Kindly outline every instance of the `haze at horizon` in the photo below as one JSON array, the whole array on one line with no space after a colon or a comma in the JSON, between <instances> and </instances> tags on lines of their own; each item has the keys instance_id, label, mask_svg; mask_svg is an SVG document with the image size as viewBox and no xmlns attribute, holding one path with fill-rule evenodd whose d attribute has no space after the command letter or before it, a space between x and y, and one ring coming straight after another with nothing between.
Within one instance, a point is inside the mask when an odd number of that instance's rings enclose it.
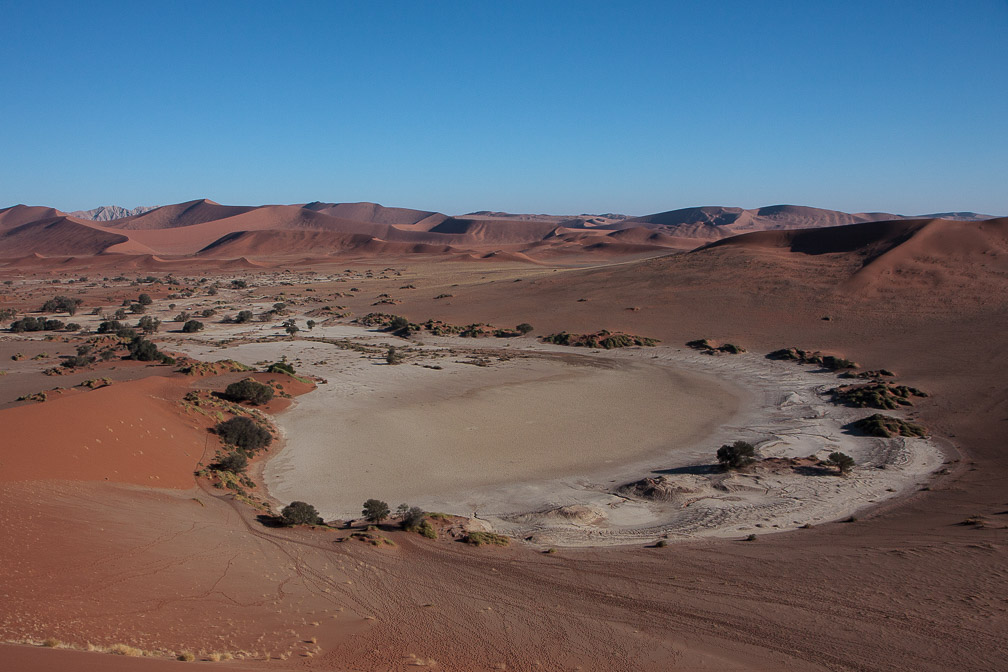
<instances>
[{"instance_id":1,"label":"haze at horizon","mask_svg":"<svg viewBox=\"0 0 1008 672\"><path fill-rule=\"evenodd\" d=\"M251 204L365 200L456 214L476 210L523 212L641 214L697 205L760 206L786 202L842 210L912 214L958 210L1008 215L1008 63L999 45L1008 23L1008 5L990 1L959 5L951 3L850 3L840 7L723 3L713 8L637 2L630 8L598 3L471 5L459 3L416 5L218 3L157 8L124 3L42 3L6 7L7 37L0 46L0 140L5 160L0 168L0 208L22 202L74 210L115 203L129 207L209 198L222 203Z\"/></svg>"}]
</instances>

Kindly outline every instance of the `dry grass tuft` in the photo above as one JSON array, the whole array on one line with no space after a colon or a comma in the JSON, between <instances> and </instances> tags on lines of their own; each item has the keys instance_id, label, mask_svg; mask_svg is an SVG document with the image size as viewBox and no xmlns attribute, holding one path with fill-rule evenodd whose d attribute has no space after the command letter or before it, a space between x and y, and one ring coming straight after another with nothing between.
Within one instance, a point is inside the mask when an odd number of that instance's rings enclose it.
<instances>
[{"instance_id":1,"label":"dry grass tuft","mask_svg":"<svg viewBox=\"0 0 1008 672\"><path fill-rule=\"evenodd\" d=\"M141 657L145 654L141 649L120 643L116 643L108 648L108 653L130 657Z\"/></svg>"}]
</instances>

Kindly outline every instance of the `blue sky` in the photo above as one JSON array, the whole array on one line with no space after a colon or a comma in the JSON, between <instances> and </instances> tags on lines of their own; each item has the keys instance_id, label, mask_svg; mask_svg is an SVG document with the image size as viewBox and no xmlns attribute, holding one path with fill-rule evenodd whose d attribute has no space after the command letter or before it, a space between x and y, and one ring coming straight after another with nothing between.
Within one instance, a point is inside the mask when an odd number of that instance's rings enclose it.
<instances>
[{"instance_id":1,"label":"blue sky","mask_svg":"<svg viewBox=\"0 0 1008 672\"><path fill-rule=\"evenodd\" d=\"M204 197L235 204L366 200L457 214L478 209L521 212L641 214L697 205L760 205L792 203L852 211L884 211L910 214L954 209L1008 214L1008 7L1006 0L959 2L571 2L413 2L3 2L0 15L0 207L25 202L72 210L107 204L162 204Z\"/></svg>"}]
</instances>

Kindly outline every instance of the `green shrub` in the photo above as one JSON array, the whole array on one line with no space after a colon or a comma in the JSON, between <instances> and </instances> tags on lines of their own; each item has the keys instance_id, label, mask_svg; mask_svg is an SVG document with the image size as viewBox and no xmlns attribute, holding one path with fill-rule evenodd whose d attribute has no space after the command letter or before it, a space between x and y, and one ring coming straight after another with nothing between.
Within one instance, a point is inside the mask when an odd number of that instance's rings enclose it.
<instances>
[{"instance_id":1,"label":"green shrub","mask_svg":"<svg viewBox=\"0 0 1008 672\"><path fill-rule=\"evenodd\" d=\"M204 329L204 325L202 322L195 320L189 320L185 322L182 328L182 333L194 333L200 331Z\"/></svg>"},{"instance_id":2,"label":"green shrub","mask_svg":"<svg viewBox=\"0 0 1008 672\"><path fill-rule=\"evenodd\" d=\"M274 397L274 389L270 386L256 381L250 378L249 378L229 384L226 388L224 395L234 401L245 401L257 405L269 402Z\"/></svg>"},{"instance_id":3,"label":"green shrub","mask_svg":"<svg viewBox=\"0 0 1008 672\"><path fill-rule=\"evenodd\" d=\"M138 303L145 306L152 304L152 299L150 295L146 293L141 293L138 298Z\"/></svg>"},{"instance_id":4,"label":"green shrub","mask_svg":"<svg viewBox=\"0 0 1008 672\"><path fill-rule=\"evenodd\" d=\"M245 453L237 451L232 451L223 457L218 464L219 468L225 471L229 471L236 474L244 472L247 468L248 464L248 458Z\"/></svg>"},{"instance_id":5,"label":"green shrub","mask_svg":"<svg viewBox=\"0 0 1008 672\"><path fill-rule=\"evenodd\" d=\"M299 501L294 501L282 509L281 516L284 523L289 526L307 524L311 525L322 524L323 522L315 507L305 502Z\"/></svg>"},{"instance_id":6,"label":"green shrub","mask_svg":"<svg viewBox=\"0 0 1008 672\"><path fill-rule=\"evenodd\" d=\"M253 454L257 451L270 445L273 437L269 431L247 417L238 416L217 424L214 429L224 442L238 447L248 453Z\"/></svg>"},{"instance_id":7,"label":"green shrub","mask_svg":"<svg viewBox=\"0 0 1008 672\"><path fill-rule=\"evenodd\" d=\"M293 366L285 362L276 362L269 365L267 369L267 373L283 373L291 375L295 375L295 370Z\"/></svg>"},{"instance_id":8,"label":"green shrub","mask_svg":"<svg viewBox=\"0 0 1008 672\"><path fill-rule=\"evenodd\" d=\"M533 326L528 323L521 323L516 326L515 329L517 331L522 335L526 335L534 330Z\"/></svg>"},{"instance_id":9,"label":"green shrub","mask_svg":"<svg viewBox=\"0 0 1008 672\"><path fill-rule=\"evenodd\" d=\"M400 510L400 523L403 528L409 531L416 531L425 520L425 512L419 507L414 506L405 508L405 511L401 505Z\"/></svg>"},{"instance_id":10,"label":"green shrub","mask_svg":"<svg viewBox=\"0 0 1008 672\"><path fill-rule=\"evenodd\" d=\"M465 542L476 546L481 546L485 544L503 546L507 546L511 540L508 537L491 532L473 531L468 533L465 538Z\"/></svg>"},{"instance_id":11,"label":"green shrub","mask_svg":"<svg viewBox=\"0 0 1008 672\"><path fill-rule=\"evenodd\" d=\"M920 425L893 417L880 414L875 414L852 423L854 428L868 435L882 437L904 436L909 437L925 437L929 435L927 429Z\"/></svg>"},{"instance_id":12,"label":"green shrub","mask_svg":"<svg viewBox=\"0 0 1008 672\"><path fill-rule=\"evenodd\" d=\"M154 317L144 315L146 316L141 317L136 327L146 334L156 333L160 326L160 321Z\"/></svg>"},{"instance_id":13,"label":"green shrub","mask_svg":"<svg viewBox=\"0 0 1008 672\"><path fill-rule=\"evenodd\" d=\"M747 442L739 440L730 445L723 445L717 452L717 458L720 464L726 469L737 469L747 465L754 461L755 449L753 445Z\"/></svg>"}]
</instances>

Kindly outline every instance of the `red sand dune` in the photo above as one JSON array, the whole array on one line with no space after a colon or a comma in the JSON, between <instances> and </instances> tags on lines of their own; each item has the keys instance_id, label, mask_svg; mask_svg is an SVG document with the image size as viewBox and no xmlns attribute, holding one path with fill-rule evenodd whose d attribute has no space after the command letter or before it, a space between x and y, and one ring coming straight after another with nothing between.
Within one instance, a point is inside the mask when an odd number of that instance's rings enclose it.
<instances>
[{"instance_id":1,"label":"red sand dune","mask_svg":"<svg viewBox=\"0 0 1008 672\"><path fill-rule=\"evenodd\" d=\"M2 453L1 481L42 479L106 481L170 488L188 488L193 486L193 472L206 451L211 456L218 441L206 431L206 424L195 417L184 418L178 402L187 387L186 381L159 377L150 377L59 397L40 403L27 404L3 411L4 441L9 448Z\"/></svg>"}]
</instances>

